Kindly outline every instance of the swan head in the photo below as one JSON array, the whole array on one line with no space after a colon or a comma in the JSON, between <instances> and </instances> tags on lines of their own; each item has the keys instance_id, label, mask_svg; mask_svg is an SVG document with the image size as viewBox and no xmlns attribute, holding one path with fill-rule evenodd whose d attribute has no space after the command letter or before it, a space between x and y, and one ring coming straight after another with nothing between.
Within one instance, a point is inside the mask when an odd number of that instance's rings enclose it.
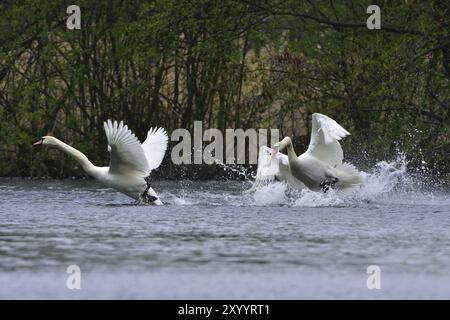
<instances>
[{"instance_id":1,"label":"swan head","mask_svg":"<svg viewBox=\"0 0 450 320\"><path fill-rule=\"evenodd\" d=\"M285 149L290 145L292 145L292 142L290 138L289 137L285 137L279 142L274 144L272 155L273 156L275 156L279 151L283 151Z\"/></svg>"},{"instance_id":2,"label":"swan head","mask_svg":"<svg viewBox=\"0 0 450 320\"><path fill-rule=\"evenodd\" d=\"M51 136L43 136L37 141L32 145L37 147L42 146L46 146L53 147L57 147L58 145L59 140Z\"/></svg>"}]
</instances>

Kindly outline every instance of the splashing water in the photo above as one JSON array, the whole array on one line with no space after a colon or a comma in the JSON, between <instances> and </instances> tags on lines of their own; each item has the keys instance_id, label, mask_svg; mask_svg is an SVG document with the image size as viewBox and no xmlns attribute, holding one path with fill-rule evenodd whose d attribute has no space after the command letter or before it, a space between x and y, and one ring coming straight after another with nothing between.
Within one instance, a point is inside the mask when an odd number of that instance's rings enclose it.
<instances>
[{"instance_id":1,"label":"splashing water","mask_svg":"<svg viewBox=\"0 0 450 320\"><path fill-rule=\"evenodd\" d=\"M361 172L364 182L359 188L356 188L349 193L343 193L338 191L332 190L326 193L314 192L307 189L299 190L295 190L284 183L278 182L272 182L261 185L255 185L253 196L255 205L283 205L303 207L315 207L338 206L354 205L363 202L376 202L386 200L397 202L405 202L410 203L421 202L424 198L431 201L435 198L433 192L426 192L422 190L424 183L420 179L409 174L407 170L407 160L405 154L399 153L396 159L392 161L381 161L376 164L370 173Z\"/></svg>"},{"instance_id":2,"label":"splashing water","mask_svg":"<svg viewBox=\"0 0 450 320\"><path fill-rule=\"evenodd\" d=\"M260 186L260 187L255 189L253 197L254 197L254 204L264 206L269 205L282 205L287 201L287 197L286 193L288 186L284 183L280 182L272 183Z\"/></svg>"},{"instance_id":3,"label":"splashing water","mask_svg":"<svg viewBox=\"0 0 450 320\"><path fill-rule=\"evenodd\" d=\"M255 182L251 171L243 166L229 165L217 161L226 173L241 178L242 182L230 181L223 181L199 182L187 181L175 183L171 192L167 192L167 181L157 190L161 190L160 198L165 200L165 204L180 205L219 206L223 205L236 206L278 206L301 207L335 207L356 206L369 203L386 203L411 204L424 202L434 203L446 201L447 197L439 195L445 191L433 190L427 192L427 180L408 171L407 166L408 162L405 154L399 152L397 157L390 161L381 161L375 164L370 172L361 172L364 181L361 186L345 193L334 190L330 190L326 193L295 189L283 182L273 181L261 181Z\"/></svg>"},{"instance_id":4,"label":"splashing water","mask_svg":"<svg viewBox=\"0 0 450 320\"><path fill-rule=\"evenodd\" d=\"M217 159L216 158L215 163L218 165L225 171L223 172L242 178L247 181L250 181L250 178L255 178L255 177L252 172L249 172L248 169L242 166L236 165L229 165L222 162Z\"/></svg>"},{"instance_id":5,"label":"splashing water","mask_svg":"<svg viewBox=\"0 0 450 320\"><path fill-rule=\"evenodd\" d=\"M341 206L345 201L337 194L335 190L330 190L325 194L318 192L311 191L307 189L302 190L299 198L294 201L293 206L306 207L311 207L334 206Z\"/></svg>"},{"instance_id":6,"label":"splashing water","mask_svg":"<svg viewBox=\"0 0 450 320\"><path fill-rule=\"evenodd\" d=\"M399 191L408 187L413 182L407 172L407 162L405 154L399 154L395 160L390 162L385 161L381 161L376 164L372 173L370 174L366 173L362 173L363 175L364 182L357 193L361 199L368 199L389 194L392 192Z\"/></svg>"}]
</instances>

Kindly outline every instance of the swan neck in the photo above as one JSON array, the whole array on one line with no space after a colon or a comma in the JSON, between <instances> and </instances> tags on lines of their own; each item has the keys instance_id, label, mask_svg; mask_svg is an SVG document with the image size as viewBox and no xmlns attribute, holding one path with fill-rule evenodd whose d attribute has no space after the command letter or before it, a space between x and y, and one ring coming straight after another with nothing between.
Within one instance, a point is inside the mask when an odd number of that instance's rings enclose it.
<instances>
[{"instance_id":1,"label":"swan neck","mask_svg":"<svg viewBox=\"0 0 450 320\"><path fill-rule=\"evenodd\" d=\"M74 158L76 161L82 165L84 171L92 176L93 170L94 172L96 167L95 167L83 153L76 149L59 140L55 140L57 141L57 148Z\"/></svg>"},{"instance_id":2,"label":"swan neck","mask_svg":"<svg viewBox=\"0 0 450 320\"><path fill-rule=\"evenodd\" d=\"M293 142L289 140L286 147L288 152L288 157L291 158L297 158L297 157L294 150L292 143Z\"/></svg>"}]
</instances>

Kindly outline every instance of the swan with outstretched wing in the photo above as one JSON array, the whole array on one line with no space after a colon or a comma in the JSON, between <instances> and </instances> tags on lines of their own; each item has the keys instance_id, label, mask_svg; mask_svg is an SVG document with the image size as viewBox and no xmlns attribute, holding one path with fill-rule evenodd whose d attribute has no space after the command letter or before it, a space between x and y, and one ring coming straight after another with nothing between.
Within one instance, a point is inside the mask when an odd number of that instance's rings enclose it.
<instances>
[{"instance_id":1,"label":"swan with outstretched wing","mask_svg":"<svg viewBox=\"0 0 450 320\"><path fill-rule=\"evenodd\" d=\"M282 181L286 181L292 186L300 188L304 185L308 188L314 191L321 191L326 192L331 188L335 188L340 190L349 189L357 186L362 183L362 179L357 169L352 165L348 163L343 163L343 151L339 140L351 134L341 126L334 120L320 113L314 113L312 116L312 127L310 143L306 152L297 157L294 150L291 139L287 136L281 141L275 144L273 149L265 147L261 147L257 173L257 182L275 178ZM280 154L280 152L287 148L287 155Z\"/></svg>"},{"instance_id":2,"label":"swan with outstretched wing","mask_svg":"<svg viewBox=\"0 0 450 320\"><path fill-rule=\"evenodd\" d=\"M143 201L150 204L162 205L163 204L150 184L149 174L161 164L167 147L168 137L166 131L161 128L152 128L148 131L146 139L142 145L137 138L122 121L120 122L108 120L104 124L104 128L106 135L108 144L107 148L110 154L110 167L98 167L93 165L83 153L68 145L56 138L51 136L44 136L33 145L38 146L45 146L54 147L59 149L72 157L81 164L85 172L107 186L111 187L125 194L134 199Z\"/></svg>"}]
</instances>

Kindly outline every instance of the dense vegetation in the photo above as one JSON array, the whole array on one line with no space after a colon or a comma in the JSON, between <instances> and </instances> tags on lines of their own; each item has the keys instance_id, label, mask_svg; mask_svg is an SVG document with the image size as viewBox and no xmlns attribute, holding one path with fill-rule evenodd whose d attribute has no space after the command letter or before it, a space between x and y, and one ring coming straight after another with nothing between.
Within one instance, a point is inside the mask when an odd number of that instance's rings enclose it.
<instances>
[{"instance_id":1,"label":"dense vegetation","mask_svg":"<svg viewBox=\"0 0 450 320\"><path fill-rule=\"evenodd\" d=\"M420 1L376 1L381 9L381 30L368 30L366 26L368 1L236 0L225 1L203 0L140 0L70 1L2 0L0 9L0 176L78 176L83 173L76 163L59 153L33 151L31 144L39 136L49 133L75 146L90 157L94 163L106 165L108 156L102 122L108 118L123 119L142 140L150 126L163 126L170 132L178 127L192 129L194 120L202 120L204 128L280 128L282 135L293 135L298 151L302 150L308 139L311 112L322 112L334 118L353 134L344 143L346 154L350 158L378 159L391 157L399 150L407 153L412 168L424 168L435 175L448 180L450 143L450 2L442 0ZM75 3L81 7L81 30L67 30L66 7ZM179 172L168 156L159 175L174 177Z\"/></svg>"}]
</instances>

